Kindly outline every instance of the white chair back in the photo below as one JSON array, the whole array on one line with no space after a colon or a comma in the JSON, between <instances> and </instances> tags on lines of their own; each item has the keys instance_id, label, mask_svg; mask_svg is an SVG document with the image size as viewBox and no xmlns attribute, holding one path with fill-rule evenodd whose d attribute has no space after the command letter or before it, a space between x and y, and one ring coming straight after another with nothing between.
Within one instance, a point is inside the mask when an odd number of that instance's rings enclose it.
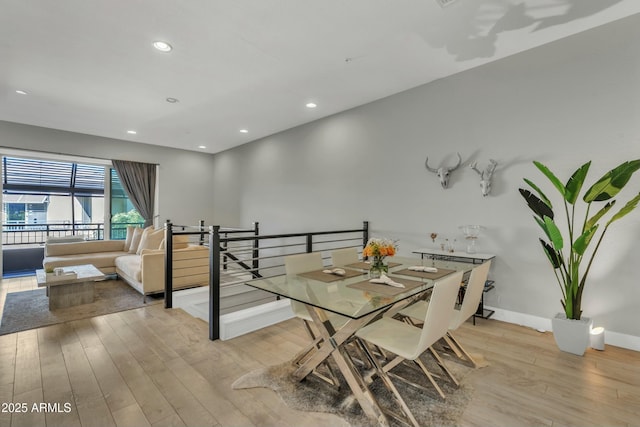
<instances>
[{"instance_id":1,"label":"white chair back","mask_svg":"<svg viewBox=\"0 0 640 427\"><path fill-rule=\"evenodd\" d=\"M356 247L352 247L348 248L344 248L331 251L332 262L332 266L336 267L359 262L358 251Z\"/></svg>"},{"instance_id":2,"label":"white chair back","mask_svg":"<svg viewBox=\"0 0 640 427\"><path fill-rule=\"evenodd\" d=\"M454 314L449 329L454 331L471 316L477 311L491 264L491 260L490 260L474 268L471 272L462 304L459 310L454 310Z\"/></svg>"},{"instance_id":3,"label":"white chair back","mask_svg":"<svg viewBox=\"0 0 640 427\"><path fill-rule=\"evenodd\" d=\"M320 252L313 252L311 253L305 253L286 256L284 259L286 275L293 275L306 272L322 269L323 265L322 256ZM295 316L311 322L311 318L307 309L304 304L293 300L291 300L291 307Z\"/></svg>"},{"instance_id":4,"label":"white chair back","mask_svg":"<svg viewBox=\"0 0 640 427\"><path fill-rule=\"evenodd\" d=\"M448 276L441 280L436 282L434 286L422 329L419 341L417 344L412 360L416 358L447 333L454 311L455 304L462 280L463 272L459 271Z\"/></svg>"},{"instance_id":5,"label":"white chair back","mask_svg":"<svg viewBox=\"0 0 640 427\"><path fill-rule=\"evenodd\" d=\"M285 271L287 275L292 275L322 269L323 265L322 257L320 252L314 252L310 253L305 253L286 256L284 259L285 267Z\"/></svg>"}]
</instances>

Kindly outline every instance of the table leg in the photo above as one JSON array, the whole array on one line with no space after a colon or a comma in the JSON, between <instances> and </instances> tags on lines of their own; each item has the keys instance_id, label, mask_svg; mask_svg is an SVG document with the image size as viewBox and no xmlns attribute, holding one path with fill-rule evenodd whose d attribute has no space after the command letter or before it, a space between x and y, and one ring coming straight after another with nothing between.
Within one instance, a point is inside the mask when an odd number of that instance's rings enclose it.
<instances>
[{"instance_id":1,"label":"table leg","mask_svg":"<svg viewBox=\"0 0 640 427\"><path fill-rule=\"evenodd\" d=\"M374 313L363 318L350 320L339 330L332 333L328 332L327 327L333 329L331 325L327 325L319 320L319 319L312 307L312 317L322 336L323 340L321 344L305 362L293 373L293 377L299 382L308 375L330 356L333 351L348 340L359 328L368 323L375 317Z\"/></svg>"},{"instance_id":2,"label":"table leg","mask_svg":"<svg viewBox=\"0 0 640 427\"><path fill-rule=\"evenodd\" d=\"M363 318L349 320L340 330L336 331L328 320L323 310L311 306L307 306L311 316L323 340L322 345L309 360L294 372L294 378L301 380L305 377L330 356L333 358L358 402L367 416L381 426L390 426L387 419L365 381L355 367L351 358L342 345L361 327L371 321L377 315L374 313Z\"/></svg>"},{"instance_id":3,"label":"table leg","mask_svg":"<svg viewBox=\"0 0 640 427\"><path fill-rule=\"evenodd\" d=\"M332 353L332 356L354 395L365 413L369 418L376 421L378 426L390 426L388 421L366 383L355 367L349 355L342 347Z\"/></svg>"},{"instance_id":4,"label":"table leg","mask_svg":"<svg viewBox=\"0 0 640 427\"><path fill-rule=\"evenodd\" d=\"M303 363L303 360L307 358L307 357L311 352L319 347L319 344L321 340L320 338L316 338L303 349L299 351L296 355L293 360L294 363L297 364Z\"/></svg>"}]
</instances>

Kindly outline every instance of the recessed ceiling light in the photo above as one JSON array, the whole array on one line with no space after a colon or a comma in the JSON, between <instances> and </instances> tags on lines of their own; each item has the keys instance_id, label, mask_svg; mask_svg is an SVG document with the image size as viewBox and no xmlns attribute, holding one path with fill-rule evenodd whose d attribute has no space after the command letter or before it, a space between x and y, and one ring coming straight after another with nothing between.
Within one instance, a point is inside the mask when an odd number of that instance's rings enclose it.
<instances>
[{"instance_id":1,"label":"recessed ceiling light","mask_svg":"<svg viewBox=\"0 0 640 427\"><path fill-rule=\"evenodd\" d=\"M166 102L171 103L177 103L180 101L176 98L168 97L167 99L166 97Z\"/></svg>"},{"instance_id":2,"label":"recessed ceiling light","mask_svg":"<svg viewBox=\"0 0 640 427\"><path fill-rule=\"evenodd\" d=\"M306 104L306 107L312 109L317 107L317 104L313 103L314 102L310 102Z\"/></svg>"},{"instance_id":3,"label":"recessed ceiling light","mask_svg":"<svg viewBox=\"0 0 640 427\"><path fill-rule=\"evenodd\" d=\"M247 129L240 129L239 132L241 133L245 133L245 134L249 132Z\"/></svg>"},{"instance_id":4,"label":"recessed ceiling light","mask_svg":"<svg viewBox=\"0 0 640 427\"><path fill-rule=\"evenodd\" d=\"M17 90L15 91L17 94L26 95L27 93L27 92L23 90Z\"/></svg>"},{"instance_id":5,"label":"recessed ceiling light","mask_svg":"<svg viewBox=\"0 0 640 427\"><path fill-rule=\"evenodd\" d=\"M199 145L198 148L201 149L205 149L208 148L204 145Z\"/></svg>"},{"instance_id":6,"label":"recessed ceiling light","mask_svg":"<svg viewBox=\"0 0 640 427\"><path fill-rule=\"evenodd\" d=\"M169 52L172 50L172 46L168 43L163 41L154 41L153 44L154 48L162 52Z\"/></svg>"},{"instance_id":7,"label":"recessed ceiling light","mask_svg":"<svg viewBox=\"0 0 640 427\"><path fill-rule=\"evenodd\" d=\"M127 133L130 134L134 135L137 134L137 131L133 130L128 130Z\"/></svg>"}]
</instances>

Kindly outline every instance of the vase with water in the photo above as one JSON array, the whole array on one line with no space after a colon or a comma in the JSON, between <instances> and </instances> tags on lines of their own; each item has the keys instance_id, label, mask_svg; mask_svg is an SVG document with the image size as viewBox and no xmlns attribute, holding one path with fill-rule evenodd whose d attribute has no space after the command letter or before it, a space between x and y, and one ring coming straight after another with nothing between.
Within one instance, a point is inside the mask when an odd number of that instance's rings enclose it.
<instances>
[{"instance_id":1,"label":"vase with water","mask_svg":"<svg viewBox=\"0 0 640 427\"><path fill-rule=\"evenodd\" d=\"M384 274L388 274L388 266L383 259L386 257L378 256L372 256L371 263L369 273L370 278L380 278Z\"/></svg>"}]
</instances>

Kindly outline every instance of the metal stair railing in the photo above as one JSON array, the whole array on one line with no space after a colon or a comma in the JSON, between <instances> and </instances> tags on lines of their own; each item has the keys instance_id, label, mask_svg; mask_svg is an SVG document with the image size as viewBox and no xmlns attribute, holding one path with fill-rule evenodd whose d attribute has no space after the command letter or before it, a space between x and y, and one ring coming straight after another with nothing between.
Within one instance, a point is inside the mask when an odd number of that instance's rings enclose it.
<instances>
[{"instance_id":1,"label":"metal stair railing","mask_svg":"<svg viewBox=\"0 0 640 427\"><path fill-rule=\"evenodd\" d=\"M245 272L255 279L272 277L283 273L284 262L283 257L294 254L317 251L328 251L348 247L364 247L369 239L369 222L364 220L361 228L323 231L260 235L259 223L255 222L252 228L244 229L236 229L214 225L205 228L204 221L200 221L198 226L175 226L168 219L165 225L165 266L173 266L172 248L174 235L191 235L198 236L200 245L209 246L209 340L217 340L220 336L220 299L221 271L226 270L229 263L240 267L238 271ZM171 268L165 268L165 308L172 308L173 281ZM272 241L261 247L260 242ZM232 247L228 244L238 244L242 246ZM241 255L251 253L248 258Z\"/></svg>"}]
</instances>

